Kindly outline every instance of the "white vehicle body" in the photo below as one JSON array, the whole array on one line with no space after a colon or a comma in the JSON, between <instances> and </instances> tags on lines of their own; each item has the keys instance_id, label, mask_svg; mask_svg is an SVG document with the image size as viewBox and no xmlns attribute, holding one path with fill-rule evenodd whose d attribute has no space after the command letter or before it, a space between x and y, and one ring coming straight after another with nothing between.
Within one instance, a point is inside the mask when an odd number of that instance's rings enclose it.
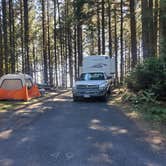
<instances>
[{"instance_id":1,"label":"white vehicle body","mask_svg":"<svg viewBox=\"0 0 166 166\"><path fill-rule=\"evenodd\" d=\"M103 97L105 100L111 89L111 83L114 77L115 69L115 59L108 56L88 56L83 59L83 63L82 72L80 76L80 80L76 81L74 86L73 89L73 96L74 100L77 100L79 96L80 97L88 98L91 97Z\"/></svg>"},{"instance_id":2,"label":"white vehicle body","mask_svg":"<svg viewBox=\"0 0 166 166\"><path fill-rule=\"evenodd\" d=\"M115 57L111 58L108 56L103 55L99 56L88 56L83 59L83 62L82 73L97 72L102 72L106 74L108 76L113 76L115 72Z\"/></svg>"}]
</instances>

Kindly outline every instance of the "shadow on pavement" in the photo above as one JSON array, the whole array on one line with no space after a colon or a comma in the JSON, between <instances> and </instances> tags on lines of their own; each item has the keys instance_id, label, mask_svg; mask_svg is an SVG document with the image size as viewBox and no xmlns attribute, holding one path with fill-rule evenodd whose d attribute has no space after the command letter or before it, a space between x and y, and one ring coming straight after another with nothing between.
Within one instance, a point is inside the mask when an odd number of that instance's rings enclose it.
<instances>
[{"instance_id":1,"label":"shadow on pavement","mask_svg":"<svg viewBox=\"0 0 166 166\"><path fill-rule=\"evenodd\" d=\"M17 131L13 131L9 127L9 129L0 133L0 165L29 165L33 166L44 165L73 166L125 166L149 166L151 165L158 166L166 164L165 147L162 149L158 149L145 142L146 134L141 131L132 120L131 120L123 114L115 107L102 102L98 102L95 100L82 102L73 102L70 94L65 94L55 98L51 98L48 100L42 102L39 108L44 110L39 119L36 120L22 127Z\"/></svg>"}]
</instances>

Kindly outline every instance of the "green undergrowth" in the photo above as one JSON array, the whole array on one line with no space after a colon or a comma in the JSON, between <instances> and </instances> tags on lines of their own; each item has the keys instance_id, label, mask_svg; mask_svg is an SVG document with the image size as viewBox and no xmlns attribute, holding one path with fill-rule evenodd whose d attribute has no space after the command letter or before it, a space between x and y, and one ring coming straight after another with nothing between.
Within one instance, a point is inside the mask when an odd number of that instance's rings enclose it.
<instances>
[{"instance_id":1,"label":"green undergrowth","mask_svg":"<svg viewBox=\"0 0 166 166\"><path fill-rule=\"evenodd\" d=\"M34 101L32 100L27 102L19 101L0 101L0 112L8 111L16 109L20 107L31 103L32 102Z\"/></svg>"},{"instance_id":2,"label":"green undergrowth","mask_svg":"<svg viewBox=\"0 0 166 166\"><path fill-rule=\"evenodd\" d=\"M153 92L149 90L140 91L137 93L132 92L126 89L124 89L119 92L119 93L122 104L127 105L130 107L130 111L138 112L142 116L146 119L154 122L158 122L166 125L166 103L162 101L158 101L156 96L155 96L154 92Z\"/></svg>"}]
</instances>

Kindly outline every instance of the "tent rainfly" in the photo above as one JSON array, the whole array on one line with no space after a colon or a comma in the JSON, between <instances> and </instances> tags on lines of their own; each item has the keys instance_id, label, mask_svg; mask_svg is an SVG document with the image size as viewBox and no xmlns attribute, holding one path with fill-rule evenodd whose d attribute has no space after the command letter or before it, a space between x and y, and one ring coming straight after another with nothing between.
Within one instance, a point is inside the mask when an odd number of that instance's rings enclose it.
<instances>
[{"instance_id":1,"label":"tent rainfly","mask_svg":"<svg viewBox=\"0 0 166 166\"><path fill-rule=\"evenodd\" d=\"M40 94L39 90L37 86L33 81L32 77L26 74L9 74L2 76L0 79L0 100L6 100L10 99L17 100L22 100L27 101L32 98L39 97L40 95Z\"/></svg>"}]
</instances>

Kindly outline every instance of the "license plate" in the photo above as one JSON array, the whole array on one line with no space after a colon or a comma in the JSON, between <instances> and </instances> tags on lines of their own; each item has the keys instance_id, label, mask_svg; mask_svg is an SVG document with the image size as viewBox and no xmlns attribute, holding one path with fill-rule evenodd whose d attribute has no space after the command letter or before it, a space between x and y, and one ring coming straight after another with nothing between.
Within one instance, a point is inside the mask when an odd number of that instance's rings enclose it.
<instances>
[{"instance_id":1,"label":"license plate","mask_svg":"<svg viewBox=\"0 0 166 166\"><path fill-rule=\"evenodd\" d=\"M84 98L90 98L90 95L86 94L85 93Z\"/></svg>"}]
</instances>

